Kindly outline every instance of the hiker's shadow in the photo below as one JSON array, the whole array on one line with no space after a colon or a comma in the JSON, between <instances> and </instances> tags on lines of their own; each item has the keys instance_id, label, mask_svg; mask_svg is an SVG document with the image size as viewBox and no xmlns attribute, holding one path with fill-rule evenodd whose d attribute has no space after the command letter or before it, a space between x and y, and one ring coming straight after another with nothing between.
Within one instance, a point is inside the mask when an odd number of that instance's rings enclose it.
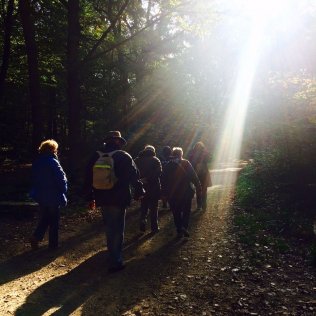
<instances>
[{"instance_id":1,"label":"hiker's shadow","mask_svg":"<svg viewBox=\"0 0 316 316\"><path fill-rule=\"evenodd\" d=\"M41 248L35 251L27 251L19 255L13 257L1 263L0 264L0 285L22 277L40 269L56 259L58 257L62 255L72 249L77 245L93 237L98 234L102 231L102 225L98 223L94 227L92 231L90 227L71 237L62 243L62 247L56 250L50 250L44 247Z\"/></svg>"},{"instance_id":2,"label":"hiker's shadow","mask_svg":"<svg viewBox=\"0 0 316 316\"><path fill-rule=\"evenodd\" d=\"M101 220L98 222L93 224L93 226L89 226L73 236L62 242L62 248L52 251L42 246L39 250L33 251L27 251L19 255L13 257L1 263L0 264L0 285L4 284L11 281L32 273L40 269L56 259L82 243L86 243L90 239L101 233L104 234L104 226ZM126 218L133 218L134 214L138 212L137 208L128 212Z\"/></svg>"},{"instance_id":3,"label":"hiker's shadow","mask_svg":"<svg viewBox=\"0 0 316 316\"><path fill-rule=\"evenodd\" d=\"M176 240L171 239L168 243L163 245L157 252L152 255L152 258L146 257L130 262L125 270L115 274L107 274L106 252L102 251L96 254L65 275L55 278L39 287L28 296L24 304L16 311L15 315L31 315L33 316L42 315L49 310L51 315L68 315L86 302L91 297L105 290L113 295L117 296L123 288L128 289L131 284L135 285L135 276L139 281L136 286L140 288L148 273L154 274L157 273L157 259L166 253L170 253L171 248L173 254L181 243L177 243ZM152 236L149 234L132 242L134 243L126 246L126 252L130 252L134 251L138 246ZM150 268L145 275L142 267L145 260L150 262L146 264L146 268L149 264ZM90 307L90 312L92 309L94 315L98 314L94 307ZM85 314L85 305L82 313ZM107 315L106 311L100 314Z\"/></svg>"},{"instance_id":4,"label":"hiker's shadow","mask_svg":"<svg viewBox=\"0 0 316 316\"><path fill-rule=\"evenodd\" d=\"M60 306L64 306L65 302L77 300L80 301L90 295L95 289L104 277L103 269L102 268L105 264L104 255L104 251L101 251L87 260L77 267L66 274L55 278L39 287L29 295L25 303L16 311L15 315L42 315L53 308Z\"/></svg>"}]
</instances>

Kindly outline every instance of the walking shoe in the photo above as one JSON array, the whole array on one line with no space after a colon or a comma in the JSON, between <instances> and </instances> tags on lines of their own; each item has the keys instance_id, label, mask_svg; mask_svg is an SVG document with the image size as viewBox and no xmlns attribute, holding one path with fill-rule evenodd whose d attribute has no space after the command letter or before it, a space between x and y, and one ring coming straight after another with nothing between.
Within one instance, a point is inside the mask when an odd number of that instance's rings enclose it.
<instances>
[{"instance_id":1,"label":"walking shoe","mask_svg":"<svg viewBox=\"0 0 316 316\"><path fill-rule=\"evenodd\" d=\"M39 243L37 239L33 236L30 238L30 242L32 250L37 250L39 247L38 243Z\"/></svg>"},{"instance_id":2,"label":"walking shoe","mask_svg":"<svg viewBox=\"0 0 316 316\"><path fill-rule=\"evenodd\" d=\"M121 264L119 265L113 266L108 269L109 274L110 273L113 273L118 272L124 269L125 269L126 265L125 264Z\"/></svg>"}]
</instances>

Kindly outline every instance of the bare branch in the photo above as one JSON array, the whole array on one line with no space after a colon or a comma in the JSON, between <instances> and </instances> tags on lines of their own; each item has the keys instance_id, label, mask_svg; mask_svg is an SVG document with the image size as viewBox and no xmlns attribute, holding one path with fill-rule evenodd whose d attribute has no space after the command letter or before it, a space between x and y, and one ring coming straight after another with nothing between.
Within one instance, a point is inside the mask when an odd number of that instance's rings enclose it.
<instances>
[{"instance_id":1,"label":"bare branch","mask_svg":"<svg viewBox=\"0 0 316 316\"><path fill-rule=\"evenodd\" d=\"M152 20L147 22L145 26L141 29L137 31L129 37L115 44L109 48L97 54L94 54L96 48L100 45L103 40L115 25L115 24L120 16L121 11L123 12L129 1L126 1L116 18L111 24L109 28L105 31L101 37L88 54L82 61L81 64L82 65L86 64L89 61L100 57L106 54L123 45L142 33L153 25L161 21L169 15L175 12L179 8L186 5L190 4L192 0L188 0L175 7L173 11L166 12L165 14L159 15L158 14L152 18Z\"/></svg>"},{"instance_id":2,"label":"bare branch","mask_svg":"<svg viewBox=\"0 0 316 316\"><path fill-rule=\"evenodd\" d=\"M60 3L66 8L68 8L68 2L65 0L59 0Z\"/></svg>"},{"instance_id":3,"label":"bare branch","mask_svg":"<svg viewBox=\"0 0 316 316\"><path fill-rule=\"evenodd\" d=\"M97 41L89 52L86 56L82 61L81 63L82 65L86 63L92 56L98 47L107 36L110 32L115 26L117 22L128 5L130 1L131 0L125 0L125 1L115 18L111 23L110 25L102 35Z\"/></svg>"},{"instance_id":4,"label":"bare branch","mask_svg":"<svg viewBox=\"0 0 316 316\"><path fill-rule=\"evenodd\" d=\"M129 37L115 44L108 49L105 50L97 54L95 54L92 56L91 56L90 60L95 59L107 54L108 53L130 41L131 40L142 33L148 28L162 19L160 17L159 19L155 19L153 20L143 28L139 30L133 34Z\"/></svg>"}]
</instances>

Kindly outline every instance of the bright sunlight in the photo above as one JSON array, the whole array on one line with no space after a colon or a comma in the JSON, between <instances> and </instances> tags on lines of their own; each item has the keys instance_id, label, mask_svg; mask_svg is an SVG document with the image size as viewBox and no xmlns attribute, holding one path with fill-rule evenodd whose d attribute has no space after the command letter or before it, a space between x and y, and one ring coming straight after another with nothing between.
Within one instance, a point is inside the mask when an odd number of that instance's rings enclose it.
<instances>
[{"instance_id":1,"label":"bright sunlight","mask_svg":"<svg viewBox=\"0 0 316 316\"><path fill-rule=\"evenodd\" d=\"M246 28L247 32L243 47L238 66L238 71L235 80L234 91L229 101L223 127L222 133L218 143L213 168L218 170L229 163L233 162L237 163L240 158L240 154L247 111L251 95L252 87L261 55L265 49L269 38L272 32L287 30L291 27L291 21L297 23L297 19L294 19L295 13L294 1L288 0L276 0L262 1L258 0L256 1L239 1L229 2L230 8L236 12L236 17L242 20L247 19L248 27ZM225 180L225 184L235 185L237 172L229 172Z\"/></svg>"}]
</instances>

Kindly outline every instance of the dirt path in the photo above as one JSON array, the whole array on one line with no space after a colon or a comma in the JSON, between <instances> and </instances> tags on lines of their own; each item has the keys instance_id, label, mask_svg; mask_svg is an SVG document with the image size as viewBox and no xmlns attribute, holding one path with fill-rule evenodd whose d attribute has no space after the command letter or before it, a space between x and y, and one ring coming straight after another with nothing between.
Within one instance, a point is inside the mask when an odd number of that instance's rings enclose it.
<instances>
[{"instance_id":1,"label":"dirt path","mask_svg":"<svg viewBox=\"0 0 316 316\"><path fill-rule=\"evenodd\" d=\"M99 214L94 213L80 218L64 218L61 233L63 247L53 254L43 247L37 252L25 251L25 245L19 236L14 242L0 233L1 246L5 246L0 265L0 315L188 315L316 315L316 289L315 274L302 258L294 253L283 255L273 253L270 249L256 244L258 256L254 258L253 253L238 241L236 228L232 224L229 189L214 185L209 192L209 209L205 212L192 212L191 229L191 238L180 240L175 240L175 231L171 215L168 211L160 211L160 221L161 231L156 235L145 234L141 237L138 233L138 223L135 211L130 211L127 220L124 257L127 263L126 269L116 274L108 274L103 228ZM34 222L19 223L19 234L24 235L31 231ZM11 224L7 223L5 227L9 230Z\"/></svg>"}]
</instances>

